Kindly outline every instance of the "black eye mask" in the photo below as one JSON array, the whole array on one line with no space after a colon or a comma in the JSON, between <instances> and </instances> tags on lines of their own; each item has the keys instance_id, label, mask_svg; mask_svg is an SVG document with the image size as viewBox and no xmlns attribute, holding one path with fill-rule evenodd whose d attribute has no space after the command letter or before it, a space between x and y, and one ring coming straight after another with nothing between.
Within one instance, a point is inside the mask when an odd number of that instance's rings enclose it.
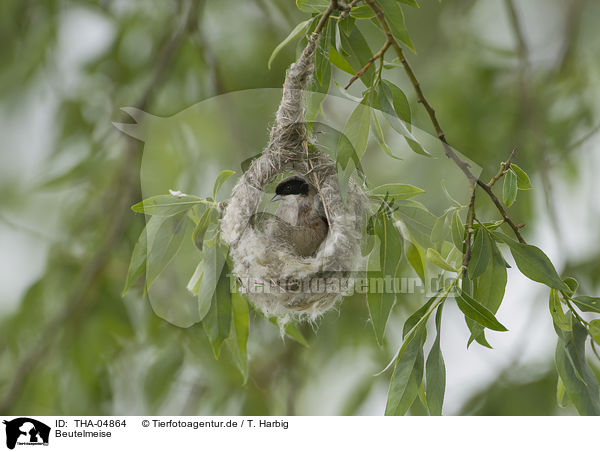
<instances>
[{"instance_id":1,"label":"black eye mask","mask_svg":"<svg viewBox=\"0 0 600 452\"><path fill-rule=\"evenodd\" d=\"M309 190L309 184L302 178L298 176L293 176L284 180L277 185L276 190L276 195L282 196L291 195L307 195Z\"/></svg>"}]
</instances>

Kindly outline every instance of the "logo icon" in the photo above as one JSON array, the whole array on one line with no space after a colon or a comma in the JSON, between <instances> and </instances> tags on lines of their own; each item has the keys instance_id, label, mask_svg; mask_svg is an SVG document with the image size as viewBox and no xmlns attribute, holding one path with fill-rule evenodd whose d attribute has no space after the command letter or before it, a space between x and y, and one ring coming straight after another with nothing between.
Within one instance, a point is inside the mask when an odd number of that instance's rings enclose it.
<instances>
[{"instance_id":1,"label":"logo icon","mask_svg":"<svg viewBox=\"0 0 600 452\"><path fill-rule=\"evenodd\" d=\"M6 426L6 444L9 449L14 449L16 445L48 445L50 433L50 427L43 423L34 419L25 417L21 417L8 421L2 421Z\"/></svg>"}]
</instances>

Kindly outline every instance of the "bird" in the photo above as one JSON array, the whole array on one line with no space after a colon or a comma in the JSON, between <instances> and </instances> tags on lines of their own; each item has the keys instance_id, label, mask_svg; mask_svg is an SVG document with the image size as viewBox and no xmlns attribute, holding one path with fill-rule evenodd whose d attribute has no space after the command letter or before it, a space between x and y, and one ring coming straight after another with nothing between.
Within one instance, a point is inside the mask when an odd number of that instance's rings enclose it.
<instances>
[{"instance_id":1,"label":"bird","mask_svg":"<svg viewBox=\"0 0 600 452\"><path fill-rule=\"evenodd\" d=\"M274 215L267 212L262 212L252 215L249 222L254 228L278 240L284 245L291 246L298 255L305 257L314 255L327 235L329 228L327 219L324 215L324 209L316 188L301 176L291 176L281 181L277 186L273 197L270 201L280 203Z\"/></svg>"}]
</instances>

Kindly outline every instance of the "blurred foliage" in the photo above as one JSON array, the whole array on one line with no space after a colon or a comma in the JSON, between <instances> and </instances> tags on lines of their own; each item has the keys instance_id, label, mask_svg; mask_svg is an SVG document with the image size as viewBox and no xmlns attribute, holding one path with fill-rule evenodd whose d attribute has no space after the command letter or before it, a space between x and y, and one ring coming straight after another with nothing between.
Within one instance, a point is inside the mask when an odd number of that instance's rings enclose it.
<instances>
[{"instance_id":1,"label":"blurred foliage","mask_svg":"<svg viewBox=\"0 0 600 452\"><path fill-rule=\"evenodd\" d=\"M140 287L121 298L131 252L145 224L129 207L142 199L140 173L143 144L120 133L111 123L129 121L118 109L131 105L160 116L170 116L214 95L252 88L280 88L286 67L294 58L294 45L284 47L267 70L270 53L300 21L310 18L290 1L278 0L233 1L85 0L3 0L0 6L0 55L5 63L0 70L0 106L3 118L17 117L19 123L6 126L15 129L3 147L0 174L0 231L8 243L23 234L41 253L11 248L2 258L6 272L12 259L39 259L41 271L30 271L29 284L15 302L0 306L0 413L41 415L162 414L383 414L389 374L373 377L393 356L401 333L389 330L381 348L373 334L368 307L361 297L350 298L318 322L318 327L300 326L309 348L288 337L282 340L278 327L250 310L248 380L245 384L234 355L227 349L217 361L202 325L180 328L158 317ZM421 0L421 8L402 8L416 53L408 56L454 147L482 167L484 178L491 177L513 147L518 147L517 162L531 176L536 190L522 191L509 212L532 231L538 221L550 221L561 235L560 211L556 211L556 192L581 181L592 140L584 140L600 121L597 105L600 42L596 29L600 5L592 0L538 1L522 8L528 46L525 60L512 34L504 2L440 2ZM507 368L497 382L476 390L455 414L550 414L574 412L556 407L557 374L549 354L542 375L518 366ZM267 118L262 128L229 110L232 120L245 125L239 136L229 136L231 125L210 125L228 146L226 153L216 145L202 149L203 176L189 183L209 191L218 172L226 167L238 170L240 162L259 151L267 136L272 102L265 100L257 108L256 118ZM393 181L399 166L406 182L424 186L423 178L435 181L439 187L425 198L433 212L441 211L448 203L438 184L447 177L448 165L432 164L427 173L412 160L392 165L368 148L365 168L376 168L382 183ZM598 293L600 286L600 249L591 246L586 256L565 253L562 275L578 277L582 293ZM415 126L432 131L401 69L392 66L385 75L407 94ZM423 302L420 297L405 295L392 311L390 324L398 325ZM376 29L368 20L362 30L372 51L382 43ZM598 224L598 213L587 199L572 200ZM43 133L31 127L45 127L30 112L44 110L50 124ZM536 195L546 197L549 215L533 209ZM175 279L162 289L170 304L179 300L167 296L182 284ZM167 169L173 165L166 151L153 165ZM351 76L335 69L334 78L342 87ZM478 206L493 216L493 206L482 198ZM410 413L426 412L418 398ZM450 193L466 193L464 186L448 186ZM164 179L149 194L164 193ZM29 145L38 131L45 142ZM413 272L404 260L396 271ZM597 242L597 229L589 232L591 244ZM357 81L351 91L356 96L362 89ZM452 351L445 350L445 361L452 359ZM547 303L547 293L537 294Z\"/></svg>"},{"instance_id":2,"label":"blurred foliage","mask_svg":"<svg viewBox=\"0 0 600 452\"><path fill-rule=\"evenodd\" d=\"M556 388L556 378L553 371L549 371L528 381L505 381L500 378L496 382L473 395L465 404L461 410L461 414L468 415L501 416L506 415L538 416L543 416L553 412L556 406L555 398Z\"/></svg>"}]
</instances>

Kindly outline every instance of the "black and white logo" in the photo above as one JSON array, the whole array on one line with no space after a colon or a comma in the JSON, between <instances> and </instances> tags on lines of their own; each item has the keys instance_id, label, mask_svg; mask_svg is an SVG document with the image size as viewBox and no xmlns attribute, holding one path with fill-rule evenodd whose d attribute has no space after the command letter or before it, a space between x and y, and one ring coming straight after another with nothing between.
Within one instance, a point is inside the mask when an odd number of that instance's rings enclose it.
<instances>
[{"instance_id":1,"label":"black and white logo","mask_svg":"<svg viewBox=\"0 0 600 452\"><path fill-rule=\"evenodd\" d=\"M50 427L43 423L34 419L25 417L21 417L8 421L4 421L6 433L6 444L9 449L14 449L16 445L48 445L50 433Z\"/></svg>"}]
</instances>

